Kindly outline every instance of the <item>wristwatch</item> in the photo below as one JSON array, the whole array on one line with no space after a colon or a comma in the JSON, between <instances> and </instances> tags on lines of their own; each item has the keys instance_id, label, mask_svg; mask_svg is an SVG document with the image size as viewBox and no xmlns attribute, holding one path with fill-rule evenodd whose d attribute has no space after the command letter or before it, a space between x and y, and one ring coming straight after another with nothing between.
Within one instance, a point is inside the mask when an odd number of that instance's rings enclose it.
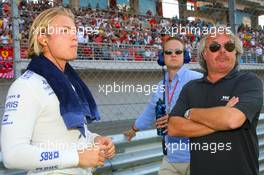
<instances>
[{"instance_id":1,"label":"wristwatch","mask_svg":"<svg viewBox=\"0 0 264 175\"><path fill-rule=\"evenodd\" d=\"M185 113L184 116L186 119L190 119L189 115L191 110L192 109L188 109Z\"/></svg>"}]
</instances>

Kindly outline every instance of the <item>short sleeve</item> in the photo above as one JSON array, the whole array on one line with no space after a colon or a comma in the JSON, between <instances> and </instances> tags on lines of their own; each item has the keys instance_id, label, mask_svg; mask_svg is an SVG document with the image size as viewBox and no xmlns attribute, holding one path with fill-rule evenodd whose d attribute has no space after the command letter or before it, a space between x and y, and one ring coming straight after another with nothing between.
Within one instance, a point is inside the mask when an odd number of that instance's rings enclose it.
<instances>
[{"instance_id":1,"label":"short sleeve","mask_svg":"<svg viewBox=\"0 0 264 175\"><path fill-rule=\"evenodd\" d=\"M247 119L248 119L251 123L256 115L256 114L260 112L263 104L263 85L261 81L256 75L252 73L248 73L244 79L239 83L234 91L234 96L239 97L239 101L235 106L235 107L244 113Z\"/></svg>"}]
</instances>

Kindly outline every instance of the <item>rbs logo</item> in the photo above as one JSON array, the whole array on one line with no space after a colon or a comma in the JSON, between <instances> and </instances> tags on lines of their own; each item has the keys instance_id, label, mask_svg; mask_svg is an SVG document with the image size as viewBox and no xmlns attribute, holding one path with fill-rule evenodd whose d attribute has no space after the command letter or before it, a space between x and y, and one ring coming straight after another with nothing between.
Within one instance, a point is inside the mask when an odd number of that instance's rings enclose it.
<instances>
[{"instance_id":1,"label":"rbs logo","mask_svg":"<svg viewBox=\"0 0 264 175\"><path fill-rule=\"evenodd\" d=\"M55 159L59 158L59 152L57 151L53 152L43 152L41 153L41 157L40 161L52 160Z\"/></svg>"},{"instance_id":2,"label":"rbs logo","mask_svg":"<svg viewBox=\"0 0 264 175\"><path fill-rule=\"evenodd\" d=\"M11 102L7 102L5 107L7 108L5 109L14 109L18 107L18 101L15 101Z\"/></svg>"}]
</instances>

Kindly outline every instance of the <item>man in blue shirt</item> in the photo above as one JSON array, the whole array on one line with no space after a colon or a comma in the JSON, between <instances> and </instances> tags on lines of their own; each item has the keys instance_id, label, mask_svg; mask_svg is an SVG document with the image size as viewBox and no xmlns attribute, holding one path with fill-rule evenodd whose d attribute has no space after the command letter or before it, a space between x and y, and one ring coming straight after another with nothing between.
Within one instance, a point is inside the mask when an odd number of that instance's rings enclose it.
<instances>
[{"instance_id":1,"label":"man in blue shirt","mask_svg":"<svg viewBox=\"0 0 264 175\"><path fill-rule=\"evenodd\" d=\"M164 43L163 47L164 61L167 68L167 71L165 75L165 85L162 79L158 84L158 91L153 94L150 102L142 114L138 117L133 125L129 130L124 132L124 135L128 137L129 142L135 135L138 130L142 130L150 128L155 121L157 128L167 128L168 122L168 115L174 105L175 105L181 90L186 83L194 79L202 78L202 74L188 69L183 66L184 60L184 49L185 44L181 39L174 37L169 37ZM185 147L181 148L180 144L186 144L190 141L186 138L169 137L165 134L164 138L167 151L167 155L164 155L161 167L159 173L161 175L186 175L188 171L189 167L190 157L189 150ZM165 95L166 115L160 118L156 122L156 117L155 110L156 104L159 99L163 99L164 93Z\"/></svg>"}]
</instances>

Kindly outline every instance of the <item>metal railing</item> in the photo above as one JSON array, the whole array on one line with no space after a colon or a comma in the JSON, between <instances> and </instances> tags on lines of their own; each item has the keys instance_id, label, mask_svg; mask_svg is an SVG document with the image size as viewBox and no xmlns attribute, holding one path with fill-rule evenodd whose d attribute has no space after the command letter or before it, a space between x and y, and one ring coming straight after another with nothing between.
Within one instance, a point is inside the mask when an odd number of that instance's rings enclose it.
<instances>
[{"instance_id":1,"label":"metal railing","mask_svg":"<svg viewBox=\"0 0 264 175\"><path fill-rule=\"evenodd\" d=\"M163 156L162 152L161 143L161 137L156 135L156 131L154 128L153 130L141 131L137 133L136 138L135 136L129 144L126 138L121 134L111 136L116 146L116 156L112 159L106 161L104 167L99 168L92 174L97 175L144 175L157 174L158 170L159 170L161 161ZM257 128L257 132L259 140L259 169L260 175L264 175L264 113L262 113L259 119L259 123ZM23 175L26 173L22 171L6 170L3 165L1 162L0 169L0 174L13 175ZM0 155L1 161L2 159Z\"/></svg>"},{"instance_id":2,"label":"metal railing","mask_svg":"<svg viewBox=\"0 0 264 175\"><path fill-rule=\"evenodd\" d=\"M157 57L158 49L157 47L144 45L136 45L118 44L114 44L100 43L102 44L94 43L90 43L86 44L79 44L78 51L78 59L87 60L112 60L133 61L155 61Z\"/></svg>"},{"instance_id":3,"label":"metal railing","mask_svg":"<svg viewBox=\"0 0 264 175\"><path fill-rule=\"evenodd\" d=\"M96 170L95 175L110 175L108 174L117 175L138 175L155 174L159 171L161 161L163 156L161 144L161 137L156 135L156 130L141 131L137 133L136 137L129 143L128 143L126 138L121 134L112 136L113 140L117 147L117 155L112 159L106 162L105 166Z\"/></svg>"},{"instance_id":4,"label":"metal railing","mask_svg":"<svg viewBox=\"0 0 264 175\"><path fill-rule=\"evenodd\" d=\"M89 43L85 44L79 44L78 51L78 60L110 60L117 61L115 60L122 61L156 61L158 56L158 51L159 51L158 47L154 46L146 45L137 45L119 44L99 43L101 44L95 43ZM244 52L241 58L241 63L264 63L264 52L261 56L257 56L254 52L248 50ZM27 44L21 44L20 54L22 59L27 59ZM191 62L197 62L197 49L193 49L191 52ZM0 49L5 47L8 52L12 51L12 45L0 45ZM3 62L6 59L2 59ZM2 54L0 57L2 58Z\"/></svg>"},{"instance_id":5,"label":"metal railing","mask_svg":"<svg viewBox=\"0 0 264 175\"><path fill-rule=\"evenodd\" d=\"M109 175L109 174L118 175L129 175L127 174L136 175L157 174L160 166L162 156L161 146L161 142L160 137L156 135L156 130L143 131L139 132L135 138L129 145L126 139L121 135L111 136L116 144L117 142L117 155L114 159L109 161L104 167L97 170L98 174ZM259 169L260 175L264 175L264 114L262 113L259 119L259 123L257 128L257 132L259 140Z\"/></svg>"}]
</instances>

